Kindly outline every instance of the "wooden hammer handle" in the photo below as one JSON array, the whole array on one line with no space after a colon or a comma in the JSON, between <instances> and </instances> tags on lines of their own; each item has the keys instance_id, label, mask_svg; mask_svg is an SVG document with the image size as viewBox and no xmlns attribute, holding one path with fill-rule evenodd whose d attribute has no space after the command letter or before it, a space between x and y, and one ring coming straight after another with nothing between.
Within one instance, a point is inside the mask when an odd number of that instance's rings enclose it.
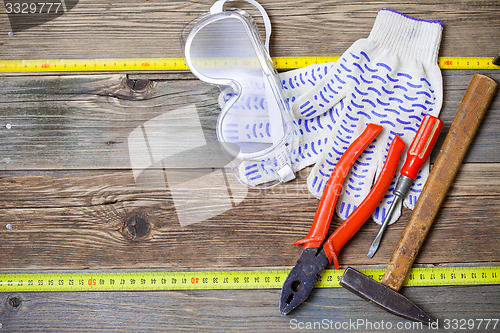
<instances>
[{"instance_id":1,"label":"wooden hammer handle","mask_svg":"<svg viewBox=\"0 0 500 333\"><path fill-rule=\"evenodd\" d=\"M457 113L422 191L415 207L398 243L382 279L381 283L395 290L399 291L416 257L456 175L492 99L497 88L497 83L487 76L480 74L475 74L468 88Z\"/></svg>"}]
</instances>

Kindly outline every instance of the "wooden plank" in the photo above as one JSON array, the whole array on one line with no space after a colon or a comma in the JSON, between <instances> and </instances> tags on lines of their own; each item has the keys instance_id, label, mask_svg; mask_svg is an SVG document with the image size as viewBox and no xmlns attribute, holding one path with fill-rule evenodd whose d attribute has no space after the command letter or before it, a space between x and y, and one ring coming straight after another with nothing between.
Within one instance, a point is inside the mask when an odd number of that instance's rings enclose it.
<instances>
[{"instance_id":1,"label":"wooden plank","mask_svg":"<svg viewBox=\"0 0 500 333\"><path fill-rule=\"evenodd\" d=\"M436 144L436 147L441 147L460 105L474 72L466 70L456 70L452 71L443 71L443 90L444 94L443 103L443 107L439 117L445 123L439 139ZM485 115L473 142L464 161L473 161L483 153L490 154L491 158L483 161L494 161L500 158L500 138L498 135L488 136L488 128L500 128L500 118L495 117L500 114L500 100L497 93L493 99L489 109ZM483 72L487 75L489 75L500 83L500 77L494 72ZM439 149L435 149L431 157L432 162L437 156ZM456 80L461 76L464 80Z\"/></svg>"},{"instance_id":2,"label":"wooden plank","mask_svg":"<svg viewBox=\"0 0 500 333\"><path fill-rule=\"evenodd\" d=\"M218 88L205 86L188 74L144 77L155 79L142 89L129 89L125 74L75 76L0 77L0 270L77 269L203 269L293 266L301 249L291 245L308 231L318 202L307 193L305 182L307 171L300 173L298 180L263 192L253 191L232 194L245 199L229 210L202 222L180 227L172 192L165 187L166 176L180 171L197 173L201 170L176 170L174 165L155 164L136 185L129 156L128 138L135 129L142 129L149 120L190 104L196 106L205 138L213 143ZM291 319L306 322L328 320L339 322L362 319L397 324L400 320L342 289L323 289L314 291L313 298L290 316L279 316L277 309L279 290L237 291L198 291L126 293L33 293L0 295L0 328L4 331L220 331L283 331L291 329ZM118 2L84 0L67 13L50 22L7 36L9 22L0 4L0 59L144 57L181 57L178 35L185 23L207 11L213 1L193 2L178 1L160 2L126 0ZM440 56L493 56L498 52L496 38L500 32L500 3L492 1L456 1L444 4L429 0L410 3L392 1L374 2L326 0L321 2L299 1L292 5L278 0L261 0L273 21L272 56L341 55L356 39L367 37L379 8L388 7L419 18L440 19L445 24ZM416 262L429 264L470 262L491 265L499 262L499 228L496 218L500 215L498 130L500 119L500 101L496 98L464 165ZM408 288L402 292L438 319L466 319L499 318L498 286ZM406 209L400 221L388 229L384 242L374 258L370 260L364 254L379 227L369 221L342 252L340 256L341 265L386 265L410 212ZM444 106L441 118L449 126L472 75L472 71L444 71ZM218 183L213 185L218 191L192 210L216 214L226 203ZM200 165L189 166L205 168L216 162L196 151ZM484 71L499 81L497 71ZM362 328L358 331L371 332L375 329ZM335 219L332 228L340 223Z\"/></svg>"},{"instance_id":3,"label":"wooden plank","mask_svg":"<svg viewBox=\"0 0 500 333\"><path fill-rule=\"evenodd\" d=\"M1 96L0 104L3 108L0 117L2 124L0 132L1 150L0 169L46 169L130 168L129 147L128 143L131 133L150 123L152 127L156 126L155 118L174 110L190 105L201 113L198 118L208 142L216 142L214 129L216 118L215 114L216 90L212 87L193 80L192 85L185 82L159 82L138 93L129 88L125 75L110 75L108 76L55 76L31 78L27 77L10 78L2 80L0 89L4 92ZM186 141L184 132L177 129L177 133L181 136L174 145L169 141L157 142L176 149ZM207 150L205 159L195 159L201 161L210 161L209 155L211 151ZM168 121L157 121L161 126L169 126ZM180 121L184 118L177 115L175 120ZM161 129L153 129L153 133L160 133ZM148 151L142 151L145 155L149 156Z\"/></svg>"},{"instance_id":4,"label":"wooden plank","mask_svg":"<svg viewBox=\"0 0 500 333\"><path fill-rule=\"evenodd\" d=\"M304 328L345 332L375 332L379 331L414 332L437 332L437 329L419 325L395 316L356 296L343 288L316 289L308 300L287 317L278 313L279 290L217 290L162 292L101 292L79 293L74 292L6 294L0 295L0 321L5 332L42 332L46 331L69 332L85 331L114 332L141 332L188 331L239 332L243 331L260 332L282 332ZM498 305L499 286L458 286L454 287L412 287L401 291L409 298L438 320L440 331L460 331L451 329L453 323L467 331L493 332L499 328L492 329L495 321L491 321L487 329L485 318L497 320L499 312Z\"/></svg>"},{"instance_id":5,"label":"wooden plank","mask_svg":"<svg viewBox=\"0 0 500 333\"><path fill-rule=\"evenodd\" d=\"M220 165L220 159L214 157L218 147L215 131L215 126L219 110L217 103L219 89L197 80L147 81L139 92L129 87L125 74L107 75L0 77L0 170L65 169L128 169L137 167L134 161L149 161L152 153L162 155L154 160L168 161L167 167L207 167ZM500 101L497 97L493 102L466 160L473 162L500 161L500 144L497 130L500 125ZM445 123L442 140L457 110L472 75L470 71L444 71L444 105L440 116ZM492 70L485 72L500 82L500 73ZM205 146L197 146L196 139L207 142ZM173 133L181 137L174 139L164 133ZM184 154L176 154L184 149L189 150ZM136 158L131 163L130 155ZM150 146L148 150L146 140Z\"/></svg>"},{"instance_id":6,"label":"wooden plank","mask_svg":"<svg viewBox=\"0 0 500 333\"><path fill-rule=\"evenodd\" d=\"M292 245L294 241L304 236L309 230L318 202L307 193L304 176L297 180L266 191L252 190L238 194L244 199L234 207L222 205L228 194L209 187L203 191L199 189L204 202L202 207L186 190L178 187L178 193L184 193L184 201L174 201L173 192L160 183L147 188L136 186L131 171L57 172L11 172L0 178L0 239L0 270L33 269L59 269L164 268L196 268L290 266L296 261L301 249ZM498 181L499 164L466 164L444 204L417 261L419 263L475 262L500 261L498 250L500 227L493 216L500 215L500 200ZM387 230L382 246L373 259L365 257L368 247L379 227L370 221L360 230L340 254L341 265L383 264L388 261L411 211L405 209L400 221ZM179 219L182 209L211 217L194 224ZM337 218L332 223L332 230L340 224Z\"/></svg>"},{"instance_id":7,"label":"wooden plank","mask_svg":"<svg viewBox=\"0 0 500 333\"><path fill-rule=\"evenodd\" d=\"M193 2L178 1L158 2L143 2L131 0L116 2L87 0L78 2L74 8L53 20L37 26L25 25L27 29L8 37L7 33L11 31L8 18L3 8L0 17L0 27L3 32L0 38L0 59L108 58L150 57L182 57L179 39L183 27L193 19L208 11L213 1ZM271 54L275 56L339 55L358 39L367 37L379 9L390 8L421 19L441 20L444 26L441 56L495 56L498 51L495 40L500 31L500 6L498 2L485 0L471 1L464 0L437 4L432 0L402 3L394 0L381 2L351 1L347 2L332 0L318 2L298 1L292 6L285 2L274 0L261 0L262 4L271 18L273 26ZM260 14L248 4L239 4L250 12L260 24Z\"/></svg>"},{"instance_id":8,"label":"wooden plank","mask_svg":"<svg viewBox=\"0 0 500 333\"><path fill-rule=\"evenodd\" d=\"M152 180L142 179L136 182L130 170L74 171L3 171L0 175L0 197L5 198L0 203L0 209L11 208L29 209L46 208L81 207L103 204L113 204L119 201L125 202L148 197L152 200L168 199L166 193L169 189L168 183L152 182L160 178L153 173L159 173L162 178L164 173L158 170L154 170L146 176ZM464 163L461 168L448 194L450 198L477 196L500 196L500 167L500 163ZM282 184L264 191L248 190L241 185L230 188L234 192L240 190L243 196L249 195L275 198L286 197L308 200L313 198L307 190L305 179L312 168L306 168L298 174L298 180ZM178 174L172 178L181 178L183 174L190 178L193 170L169 170L165 172ZM210 173L213 169L199 170L199 175ZM184 185L184 190L188 190L188 185ZM201 190L203 186L197 186Z\"/></svg>"}]
</instances>

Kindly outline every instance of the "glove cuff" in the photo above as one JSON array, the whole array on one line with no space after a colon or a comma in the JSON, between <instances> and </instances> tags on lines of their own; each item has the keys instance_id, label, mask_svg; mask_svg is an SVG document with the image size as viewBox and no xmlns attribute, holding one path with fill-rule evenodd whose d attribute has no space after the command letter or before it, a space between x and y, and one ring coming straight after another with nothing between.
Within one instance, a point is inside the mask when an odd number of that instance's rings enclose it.
<instances>
[{"instance_id":1,"label":"glove cuff","mask_svg":"<svg viewBox=\"0 0 500 333\"><path fill-rule=\"evenodd\" d=\"M414 59L421 62L436 64L437 60L443 26L440 21L429 21L413 18L389 9L381 9L378 14L371 32L369 38L385 48L397 54L404 60Z\"/></svg>"}]
</instances>

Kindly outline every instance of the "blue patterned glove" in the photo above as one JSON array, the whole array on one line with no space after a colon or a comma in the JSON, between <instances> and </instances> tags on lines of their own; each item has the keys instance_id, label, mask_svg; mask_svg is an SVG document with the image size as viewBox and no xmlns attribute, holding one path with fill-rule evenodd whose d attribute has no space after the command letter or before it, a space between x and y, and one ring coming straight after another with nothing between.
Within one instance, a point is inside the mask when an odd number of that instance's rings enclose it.
<instances>
[{"instance_id":1,"label":"blue patterned glove","mask_svg":"<svg viewBox=\"0 0 500 333\"><path fill-rule=\"evenodd\" d=\"M426 21L414 19L393 11L384 9L379 12L369 37L355 42L341 57L321 80L316 82L313 88L303 93L292 102L292 110L299 122L317 119L326 114L332 114L334 121L329 124L332 128L322 148L323 150L308 178L308 186L311 193L320 198L326 183L337 161L354 139L360 135L368 123L377 123L385 128L358 159L348 175L336 208L337 214L344 219L353 211L366 196L383 165L390 143L396 134L403 138L408 148L425 114L438 116L442 105L442 80L437 58L441 38L442 24L438 21ZM404 202L406 207L413 208L428 175L429 161L422 168ZM377 223L381 223L393 199L393 186L374 213L373 218ZM401 215L398 208L393 216L391 224ZM400 176L398 171L393 182Z\"/></svg>"}]
</instances>

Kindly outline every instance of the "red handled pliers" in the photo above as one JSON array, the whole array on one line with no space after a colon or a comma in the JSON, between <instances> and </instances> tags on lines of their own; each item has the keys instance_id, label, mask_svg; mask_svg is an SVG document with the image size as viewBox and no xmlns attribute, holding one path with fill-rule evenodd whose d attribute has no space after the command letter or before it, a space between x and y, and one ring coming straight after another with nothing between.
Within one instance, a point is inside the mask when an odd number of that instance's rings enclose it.
<instances>
[{"instance_id":1,"label":"red handled pliers","mask_svg":"<svg viewBox=\"0 0 500 333\"><path fill-rule=\"evenodd\" d=\"M388 190L397 168L400 157L405 145L402 139L396 135L390 146L386 160L379 176L368 195L343 223L337 228L327 240L323 243L333 215L338 197L347 174L358 157L364 150L382 130L382 126L374 124L369 124L363 133L349 146L336 165L326 185L318 207L316 213L313 224L307 236L303 239L295 242L294 245L303 244L303 250L299 259L289 274L282 288L279 308L282 314L287 314L307 299L314 287L322 271L333 261L335 268L339 269L338 253L347 242L369 218Z\"/></svg>"}]
</instances>

